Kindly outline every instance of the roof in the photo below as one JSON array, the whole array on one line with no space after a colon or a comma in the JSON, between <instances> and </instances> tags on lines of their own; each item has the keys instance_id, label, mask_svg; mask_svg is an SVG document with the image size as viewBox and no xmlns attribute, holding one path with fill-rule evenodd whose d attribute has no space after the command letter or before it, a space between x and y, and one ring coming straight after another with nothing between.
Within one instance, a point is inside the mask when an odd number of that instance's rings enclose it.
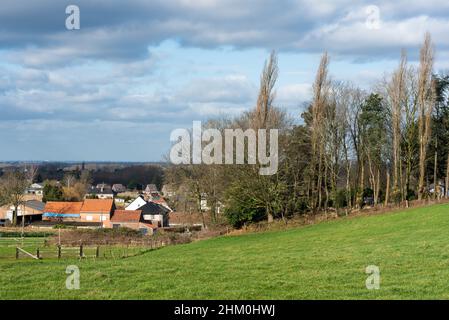
<instances>
[{"instance_id":1,"label":"roof","mask_svg":"<svg viewBox=\"0 0 449 320\"><path fill-rule=\"evenodd\" d=\"M85 199L80 211L83 212L94 212L105 213L109 213L112 211L114 200L112 199Z\"/></svg>"},{"instance_id":2,"label":"roof","mask_svg":"<svg viewBox=\"0 0 449 320\"><path fill-rule=\"evenodd\" d=\"M155 184L148 184L146 187L145 191L148 192L157 192L158 190Z\"/></svg>"},{"instance_id":3,"label":"roof","mask_svg":"<svg viewBox=\"0 0 449 320\"><path fill-rule=\"evenodd\" d=\"M31 189L43 189L44 185L40 183L34 183L28 188Z\"/></svg>"},{"instance_id":4,"label":"roof","mask_svg":"<svg viewBox=\"0 0 449 320\"><path fill-rule=\"evenodd\" d=\"M147 202L146 204L139 208L144 214L165 214L170 211L169 210L161 205L158 204L153 202Z\"/></svg>"},{"instance_id":5,"label":"roof","mask_svg":"<svg viewBox=\"0 0 449 320\"><path fill-rule=\"evenodd\" d=\"M113 215L111 219L111 222L133 222L137 223L140 222L142 211L140 210L115 210Z\"/></svg>"},{"instance_id":6,"label":"roof","mask_svg":"<svg viewBox=\"0 0 449 320\"><path fill-rule=\"evenodd\" d=\"M175 225L192 225L203 224L203 218L200 214L196 213L178 212L172 212L169 214L170 226ZM206 221L206 223L208 223L210 218L209 215L205 215L204 218Z\"/></svg>"},{"instance_id":7,"label":"roof","mask_svg":"<svg viewBox=\"0 0 449 320\"><path fill-rule=\"evenodd\" d=\"M44 211L45 205L46 204L42 202L37 200L29 200L25 202L25 206L32 209L39 211Z\"/></svg>"},{"instance_id":8,"label":"roof","mask_svg":"<svg viewBox=\"0 0 449 320\"><path fill-rule=\"evenodd\" d=\"M170 208L164 198L160 197L162 198L155 200L157 199L152 199L151 202L153 202L157 204L162 206L170 212L173 212L173 209Z\"/></svg>"},{"instance_id":9,"label":"roof","mask_svg":"<svg viewBox=\"0 0 449 320\"><path fill-rule=\"evenodd\" d=\"M54 213L75 214L79 214L82 206L84 202L47 202L44 209L44 212Z\"/></svg>"},{"instance_id":10,"label":"roof","mask_svg":"<svg viewBox=\"0 0 449 320\"><path fill-rule=\"evenodd\" d=\"M116 192L122 192L126 191L126 187L122 184L115 184L112 186L112 190Z\"/></svg>"},{"instance_id":11,"label":"roof","mask_svg":"<svg viewBox=\"0 0 449 320\"><path fill-rule=\"evenodd\" d=\"M111 186L107 184L103 183L99 183L101 184L97 184L96 188L100 189L101 188L111 188Z\"/></svg>"},{"instance_id":12,"label":"roof","mask_svg":"<svg viewBox=\"0 0 449 320\"><path fill-rule=\"evenodd\" d=\"M88 188L87 193L88 194L112 194L114 193L111 187L106 187L102 189L100 188L94 187L90 187L92 188Z\"/></svg>"}]
</instances>

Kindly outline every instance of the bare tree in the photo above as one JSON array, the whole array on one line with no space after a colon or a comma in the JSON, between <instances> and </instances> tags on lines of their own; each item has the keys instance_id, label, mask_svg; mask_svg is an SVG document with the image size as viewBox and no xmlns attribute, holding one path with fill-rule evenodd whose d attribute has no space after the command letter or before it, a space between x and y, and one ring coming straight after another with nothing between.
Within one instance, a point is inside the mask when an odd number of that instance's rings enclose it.
<instances>
[{"instance_id":1,"label":"bare tree","mask_svg":"<svg viewBox=\"0 0 449 320\"><path fill-rule=\"evenodd\" d=\"M37 174L38 168L36 165L32 164L28 165L30 166L25 166L24 172L25 170L25 176L28 181L29 184L31 184L33 183L35 178Z\"/></svg>"},{"instance_id":2,"label":"bare tree","mask_svg":"<svg viewBox=\"0 0 449 320\"><path fill-rule=\"evenodd\" d=\"M392 139L393 155L393 194L396 195L403 189L398 185L402 181L401 145L401 129L402 107L404 103L405 95L405 84L407 65L407 60L405 52L403 50L400 63L397 69L394 73L388 87L388 93L391 106Z\"/></svg>"},{"instance_id":3,"label":"bare tree","mask_svg":"<svg viewBox=\"0 0 449 320\"><path fill-rule=\"evenodd\" d=\"M260 81L260 85L257 103L256 108L256 122L255 124L256 128L265 128L266 126L270 108L271 108L275 97L274 87L278 77L278 71L279 73L277 56L275 51L272 51L269 58L265 63L261 76Z\"/></svg>"},{"instance_id":4,"label":"bare tree","mask_svg":"<svg viewBox=\"0 0 449 320\"><path fill-rule=\"evenodd\" d=\"M23 173L16 171L6 173L0 180L0 205L5 205L14 207L13 208L12 223L15 227L17 224L17 215L19 207L25 202L25 196L24 192L28 186L28 181Z\"/></svg>"},{"instance_id":5,"label":"bare tree","mask_svg":"<svg viewBox=\"0 0 449 320\"><path fill-rule=\"evenodd\" d=\"M321 58L320 64L318 69L313 87L312 118L311 130L312 158L310 176L311 208L321 208L322 198L323 170L324 145L322 144L324 131L323 126L323 121L325 114L325 108L327 103L329 87L328 72L329 58L326 51Z\"/></svg>"},{"instance_id":6,"label":"bare tree","mask_svg":"<svg viewBox=\"0 0 449 320\"><path fill-rule=\"evenodd\" d=\"M430 35L428 32L425 37L424 43L420 51L420 62L418 76L418 105L419 109L418 118L419 140L419 173L418 196L419 201L423 198L425 177L425 166L427 153L427 149L431 133L431 120L435 97L435 93L432 87L432 77L434 57L434 50Z\"/></svg>"}]
</instances>

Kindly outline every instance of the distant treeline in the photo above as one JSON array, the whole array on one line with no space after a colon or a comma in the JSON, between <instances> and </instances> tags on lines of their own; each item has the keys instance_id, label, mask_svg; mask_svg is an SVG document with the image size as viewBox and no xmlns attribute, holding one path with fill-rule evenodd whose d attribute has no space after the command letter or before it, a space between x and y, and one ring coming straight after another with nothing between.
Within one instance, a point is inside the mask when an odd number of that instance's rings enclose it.
<instances>
[{"instance_id":1,"label":"distant treeline","mask_svg":"<svg viewBox=\"0 0 449 320\"><path fill-rule=\"evenodd\" d=\"M106 183L107 184L114 184L119 183L124 185L131 189L142 189L148 184L156 184L160 188L162 187L163 175L163 168L159 165L150 165L146 164L138 165L127 165L121 164L116 166L112 165L104 166L100 165L95 169L89 168L89 171L92 184ZM68 167L67 164L59 163L45 163L38 166L35 182L43 182L46 180L57 180L61 181L67 173L71 173L79 177L83 170L87 170L84 164L77 165Z\"/></svg>"}]
</instances>

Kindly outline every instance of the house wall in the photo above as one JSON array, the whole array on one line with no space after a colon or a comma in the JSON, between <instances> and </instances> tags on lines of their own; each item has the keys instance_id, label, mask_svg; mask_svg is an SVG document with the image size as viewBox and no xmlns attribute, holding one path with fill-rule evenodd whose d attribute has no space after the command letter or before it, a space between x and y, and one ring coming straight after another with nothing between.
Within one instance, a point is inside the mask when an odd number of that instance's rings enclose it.
<instances>
[{"instance_id":1,"label":"house wall","mask_svg":"<svg viewBox=\"0 0 449 320\"><path fill-rule=\"evenodd\" d=\"M110 222L112 228L113 228L117 225L121 226L119 227L124 227L132 229L139 229L139 223L129 222Z\"/></svg>"},{"instance_id":2,"label":"house wall","mask_svg":"<svg viewBox=\"0 0 449 320\"><path fill-rule=\"evenodd\" d=\"M149 223L156 225L160 227L164 227L168 226L168 224L164 218L164 215L160 215L158 214L154 215L148 214L144 214L143 217L144 220Z\"/></svg>"},{"instance_id":3,"label":"house wall","mask_svg":"<svg viewBox=\"0 0 449 320\"><path fill-rule=\"evenodd\" d=\"M112 194L97 194L98 199L113 199L114 197L114 195Z\"/></svg>"},{"instance_id":4,"label":"house wall","mask_svg":"<svg viewBox=\"0 0 449 320\"><path fill-rule=\"evenodd\" d=\"M78 222L80 221L80 218L78 217L47 217L43 216L42 219L44 221L63 221L67 222L71 221Z\"/></svg>"},{"instance_id":5,"label":"house wall","mask_svg":"<svg viewBox=\"0 0 449 320\"><path fill-rule=\"evenodd\" d=\"M108 228L115 228L116 226L133 229L135 230L146 229L148 235L152 235L153 233L153 229L139 222L140 223L132 222L114 222L109 220L104 222L103 227Z\"/></svg>"},{"instance_id":6,"label":"house wall","mask_svg":"<svg viewBox=\"0 0 449 320\"><path fill-rule=\"evenodd\" d=\"M0 220L2 219L6 219L7 211L8 211L8 207L0 207Z\"/></svg>"},{"instance_id":7,"label":"house wall","mask_svg":"<svg viewBox=\"0 0 449 320\"><path fill-rule=\"evenodd\" d=\"M84 212L80 213L80 221L87 222L102 222L109 221L110 219L110 213L106 213L90 212Z\"/></svg>"}]
</instances>

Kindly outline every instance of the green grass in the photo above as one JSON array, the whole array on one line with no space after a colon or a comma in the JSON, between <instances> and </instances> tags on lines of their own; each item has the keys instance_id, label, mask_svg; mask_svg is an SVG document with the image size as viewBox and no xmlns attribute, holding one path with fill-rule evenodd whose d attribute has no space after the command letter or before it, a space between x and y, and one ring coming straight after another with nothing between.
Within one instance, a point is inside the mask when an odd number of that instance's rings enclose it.
<instances>
[{"instance_id":1,"label":"green grass","mask_svg":"<svg viewBox=\"0 0 449 320\"><path fill-rule=\"evenodd\" d=\"M217 238L184 245L168 247L125 259L91 260L42 260L0 260L0 299L331 299L449 299L449 204L443 204L390 214L344 219L291 230ZM66 267L71 264L79 265L81 275L81 290L69 290L65 289ZM381 273L380 290L368 290L365 286L365 268L369 265L378 265Z\"/></svg>"}]
</instances>

